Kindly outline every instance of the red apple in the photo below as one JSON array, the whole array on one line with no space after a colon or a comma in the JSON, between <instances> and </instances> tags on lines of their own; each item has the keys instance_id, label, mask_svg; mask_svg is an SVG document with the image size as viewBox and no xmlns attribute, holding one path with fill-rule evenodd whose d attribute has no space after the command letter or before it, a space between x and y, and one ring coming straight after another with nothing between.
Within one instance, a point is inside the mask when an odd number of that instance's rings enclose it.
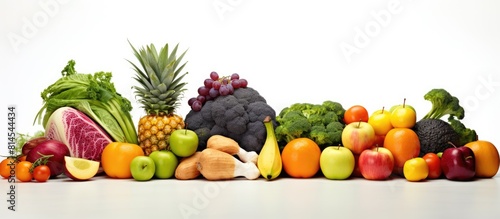
<instances>
[{"instance_id":1,"label":"red apple","mask_svg":"<svg viewBox=\"0 0 500 219\"><path fill-rule=\"evenodd\" d=\"M388 149L381 147L375 147L371 149L365 150L360 154L358 163L360 171L362 175L365 179L374 180L384 180L388 178L392 173L394 166L394 158L392 154Z\"/></svg>"},{"instance_id":2,"label":"red apple","mask_svg":"<svg viewBox=\"0 0 500 219\"><path fill-rule=\"evenodd\" d=\"M464 181L473 179L475 175L475 157L473 151L468 147L462 146L460 147L454 147L448 148L444 150L441 159L441 165L442 171L446 178L450 180Z\"/></svg>"},{"instance_id":3,"label":"red apple","mask_svg":"<svg viewBox=\"0 0 500 219\"><path fill-rule=\"evenodd\" d=\"M361 154L362 150L368 149L372 147L375 140L375 133L373 127L369 123L360 121L361 122L356 122L346 125L342 132L342 142L343 146L351 150L355 154Z\"/></svg>"}]
</instances>

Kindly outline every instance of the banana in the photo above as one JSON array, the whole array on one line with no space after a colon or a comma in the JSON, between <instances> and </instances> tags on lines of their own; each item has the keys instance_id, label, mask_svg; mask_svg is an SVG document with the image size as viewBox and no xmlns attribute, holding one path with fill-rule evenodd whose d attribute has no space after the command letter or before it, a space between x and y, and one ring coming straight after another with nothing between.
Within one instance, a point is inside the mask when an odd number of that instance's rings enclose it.
<instances>
[{"instance_id":1,"label":"banana","mask_svg":"<svg viewBox=\"0 0 500 219\"><path fill-rule=\"evenodd\" d=\"M276 137L275 138L274 127L270 117L268 115L263 122L265 126L267 134L266 140L264 144L258 157L257 166L261 174L264 178L268 180L272 180L278 177L282 170L282 162L279 148Z\"/></svg>"}]
</instances>

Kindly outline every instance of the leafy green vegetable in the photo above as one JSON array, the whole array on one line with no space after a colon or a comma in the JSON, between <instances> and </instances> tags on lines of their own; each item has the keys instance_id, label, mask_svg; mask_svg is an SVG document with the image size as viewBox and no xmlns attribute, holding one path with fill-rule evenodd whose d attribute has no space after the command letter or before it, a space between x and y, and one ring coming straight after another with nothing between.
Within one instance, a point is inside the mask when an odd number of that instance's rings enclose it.
<instances>
[{"instance_id":1,"label":"leafy green vegetable","mask_svg":"<svg viewBox=\"0 0 500 219\"><path fill-rule=\"evenodd\" d=\"M314 141L323 149L328 146L341 144L341 134L345 125L342 121L345 110L340 103L326 100L322 104L300 103L293 104L289 107L284 108L276 118L278 125L275 129L275 133L278 141L282 147L295 138L306 137L311 139Z\"/></svg>"},{"instance_id":2,"label":"leafy green vegetable","mask_svg":"<svg viewBox=\"0 0 500 219\"><path fill-rule=\"evenodd\" d=\"M81 111L90 117L104 129L115 141L120 142L137 143L137 134L130 113L132 109L130 101L117 93L113 83L111 82L112 74L109 72L97 72L93 74L87 74L77 73L74 68L75 60L70 60L67 65L62 71L62 77L53 84L46 88L41 94L44 104L37 114L35 120L45 126L49 118L56 109L64 106L73 107Z\"/></svg>"}]
</instances>

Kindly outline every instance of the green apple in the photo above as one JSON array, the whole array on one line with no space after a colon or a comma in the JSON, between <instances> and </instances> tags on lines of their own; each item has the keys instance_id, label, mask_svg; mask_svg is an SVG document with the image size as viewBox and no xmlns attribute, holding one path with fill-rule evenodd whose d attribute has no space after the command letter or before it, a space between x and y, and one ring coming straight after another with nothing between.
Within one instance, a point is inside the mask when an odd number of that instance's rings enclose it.
<instances>
[{"instance_id":1,"label":"green apple","mask_svg":"<svg viewBox=\"0 0 500 219\"><path fill-rule=\"evenodd\" d=\"M180 157L188 157L192 155L197 151L198 145L198 137L196 133L194 131L186 129L179 129L171 133L169 140L169 146L171 151L176 155Z\"/></svg>"},{"instance_id":2,"label":"green apple","mask_svg":"<svg viewBox=\"0 0 500 219\"><path fill-rule=\"evenodd\" d=\"M156 167L155 166L153 159L147 156L141 155L142 156L137 156L133 158L130 164L130 170L133 178L138 181L147 181L151 179L154 176Z\"/></svg>"},{"instance_id":3,"label":"green apple","mask_svg":"<svg viewBox=\"0 0 500 219\"><path fill-rule=\"evenodd\" d=\"M377 136L385 136L393 127L391 121L391 113L383 108L381 110L377 110L369 117L368 122L373 128Z\"/></svg>"},{"instance_id":4,"label":"green apple","mask_svg":"<svg viewBox=\"0 0 500 219\"><path fill-rule=\"evenodd\" d=\"M354 169L355 165L355 159L353 153L347 148L340 146L330 146L325 148L322 152L320 156L320 167L323 174L327 179L335 179L340 180L347 179L352 173Z\"/></svg>"},{"instance_id":5,"label":"green apple","mask_svg":"<svg viewBox=\"0 0 500 219\"><path fill-rule=\"evenodd\" d=\"M166 179L171 178L174 174L178 164L178 159L174 153L172 151L160 150L161 151L156 151L152 152L149 156L154 161L155 167L155 171L154 176L159 179Z\"/></svg>"}]
</instances>

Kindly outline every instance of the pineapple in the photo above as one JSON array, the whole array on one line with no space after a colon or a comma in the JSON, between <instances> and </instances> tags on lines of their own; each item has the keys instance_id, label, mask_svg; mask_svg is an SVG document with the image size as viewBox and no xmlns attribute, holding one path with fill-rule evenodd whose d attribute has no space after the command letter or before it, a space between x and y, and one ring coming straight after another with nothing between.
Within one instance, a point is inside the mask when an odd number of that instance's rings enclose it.
<instances>
[{"instance_id":1,"label":"pineapple","mask_svg":"<svg viewBox=\"0 0 500 219\"><path fill-rule=\"evenodd\" d=\"M169 53L168 43L158 52L153 44L136 50L131 44L134 54L141 65L136 65L130 61L136 73L134 79L141 85L133 87L141 105L145 109L146 115L140 118L138 125L138 141L143 150L146 155L158 150L169 150L168 144L171 133L175 130L184 128L185 124L182 117L174 113L180 103L181 94L186 90L184 86L188 83L181 81L188 72L180 73L186 64L179 65L186 51L178 57L176 55L178 45Z\"/></svg>"}]
</instances>

